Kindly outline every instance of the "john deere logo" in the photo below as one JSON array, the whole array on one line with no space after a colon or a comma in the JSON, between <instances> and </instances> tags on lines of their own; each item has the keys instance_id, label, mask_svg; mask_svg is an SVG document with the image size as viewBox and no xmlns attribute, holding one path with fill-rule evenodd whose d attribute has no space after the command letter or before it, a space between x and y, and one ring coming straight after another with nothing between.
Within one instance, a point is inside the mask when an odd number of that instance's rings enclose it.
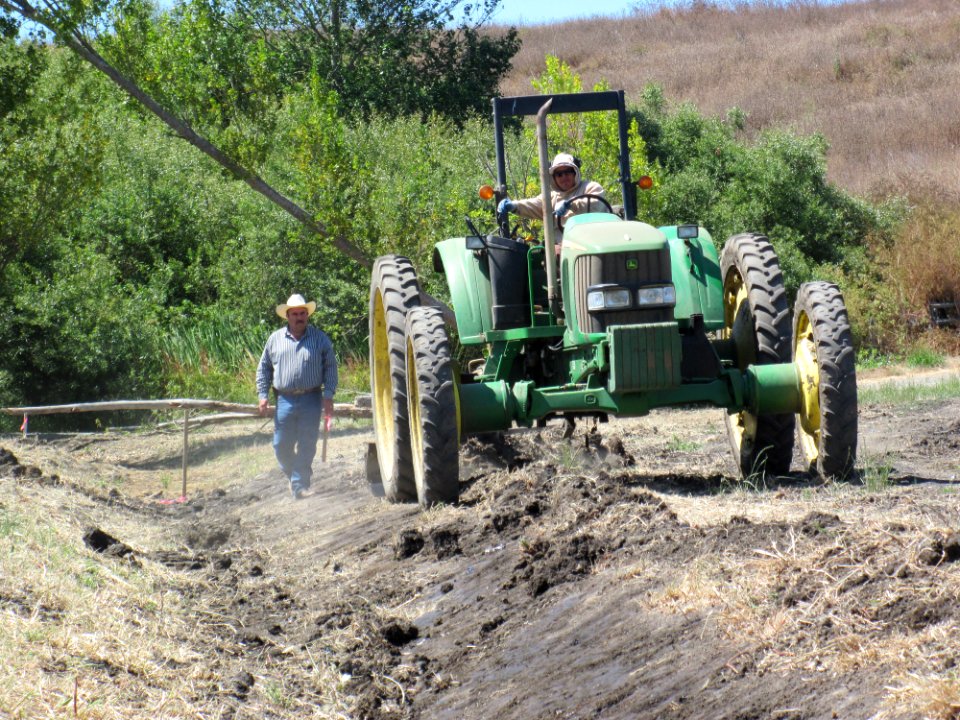
<instances>
[{"instance_id":1,"label":"john deere logo","mask_svg":"<svg viewBox=\"0 0 960 720\"><path fill-rule=\"evenodd\" d=\"M626 270L638 270L638 260L634 259L626 259Z\"/></svg>"}]
</instances>

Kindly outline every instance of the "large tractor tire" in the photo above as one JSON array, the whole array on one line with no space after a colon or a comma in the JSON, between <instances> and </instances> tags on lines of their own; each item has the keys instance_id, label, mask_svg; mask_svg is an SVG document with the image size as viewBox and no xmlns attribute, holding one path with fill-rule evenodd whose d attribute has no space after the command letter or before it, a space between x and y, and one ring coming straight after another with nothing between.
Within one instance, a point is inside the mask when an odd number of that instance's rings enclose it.
<instances>
[{"instance_id":1,"label":"large tractor tire","mask_svg":"<svg viewBox=\"0 0 960 720\"><path fill-rule=\"evenodd\" d=\"M841 293L836 285L825 282L812 282L801 285L794 308L793 359L797 367L801 385L801 409L797 416L797 432L800 449L810 469L826 479L845 479L853 472L856 455L858 428L858 401L854 350L849 321Z\"/></svg>"},{"instance_id":2,"label":"large tractor tire","mask_svg":"<svg viewBox=\"0 0 960 720\"><path fill-rule=\"evenodd\" d=\"M417 495L420 505L426 509L440 503L454 504L459 500L459 446L460 424L458 399L451 345L444 324L442 311L434 307L419 307L408 312L406 318L406 371L412 456Z\"/></svg>"},{"instance_id":3,"label":"large tractor tire","mask_svg":"<svg viewBox=\"0 0 960 720\"><path fill-rule=\"evenodd\" d=\"M728 239L721 254L725 324L724 336L734 341L738 367L742 372L752 365L790 362L791 342L790 313L778 259L772 246L765 236L744 232ZM744 410L725 417L731 448L740 473L744 478L786 474L789 470L793 452L794 414L756 415Z\"/></svg>"},{"instance_id":4,"label":"large tractor tire","mask_svg":"<svg viewBox=\"0 0 960 720\"><path fill-rule=\"evenodd\" d=\"M407 397L405 319L408 312L419 305L420 291L416 273L409 259L394 254L376 258L372 273L369 304L369 352L372 411L378 462L385 495L391 502L414 501L417 497L411 452Z\"/></svg>"}]
</instances>

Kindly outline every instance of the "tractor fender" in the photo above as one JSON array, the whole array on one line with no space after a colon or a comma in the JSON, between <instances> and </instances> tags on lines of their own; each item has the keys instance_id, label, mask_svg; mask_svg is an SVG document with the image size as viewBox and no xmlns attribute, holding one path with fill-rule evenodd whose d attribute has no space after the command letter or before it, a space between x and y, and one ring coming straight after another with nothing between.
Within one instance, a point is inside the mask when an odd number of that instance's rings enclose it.
<instances>
[{"instance_id":1,"label":"tractor fender","mask_svg":"<svg viewBox=\"0 0 960 720\"><path fill-rule=\"evenodd\" d=\"M680 327L690 327L693 315L702 315L706 331L724 328L722 281L718 251L709 233L701 227L697 238L682 239L678 237L677 225L658 228L667 238L670 251L673 282L676 288L677 298L675 317Z\"/></svg>"},{"instance_id":2,"label":"tractor fender","mask_svg":"<svg viewBox=\"0 0 960 720\"><path fill-rule=\"evenodd\" d=\"M465 345L486 343L485 333L492 328L491 310L492 304L490 280L484 251L469 250L466 246L466 237L457 237L442 241L435 246L433 257L434 269L445 274L449 289L460 340Z\"/></svg>"}]
</instances>

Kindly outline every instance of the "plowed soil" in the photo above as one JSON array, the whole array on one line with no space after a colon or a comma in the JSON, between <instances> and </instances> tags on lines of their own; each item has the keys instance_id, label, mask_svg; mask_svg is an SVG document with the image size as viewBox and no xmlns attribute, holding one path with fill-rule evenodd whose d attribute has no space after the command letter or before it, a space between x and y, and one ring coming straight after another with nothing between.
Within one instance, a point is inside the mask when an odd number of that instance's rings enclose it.
<instances>
[{"instance_id":1,"label":"plowed soil","mask_svg":"<svg viewBox=\"0 0 960 720\"><path fill-rule=\"evenodd\" d=\"M90 550L123 562L155 563L204 581L190 585L203 614L181 638L196 683L195 717L315 717L533 720L551 718L767 719L959 717L960 597L960 400L953 397L912 406L865 406L860 411L860 474L844 482L824 483L805 474L797 457L792 475L764 483L736 479L719 409L671 410L595 426L579 424L573 438L563 439L563 425L471 439L461 451L462 504L422 513L416 506L388 504L364 478L369 428L338 429L330 440L327 462L316 461L315 495L296 502L272 467L269 427L242 424L196 434L198 473L185 502L164 504L158 478L179 473L178 435L3 438L0 483L24 493L56 494L65 513L80 512L101 535L88 538ZM280 706L267 695L264 677L283 677L286 701ZM17 598L0 597L0 609L14 608Z\"/></svg>"}]
</instances>

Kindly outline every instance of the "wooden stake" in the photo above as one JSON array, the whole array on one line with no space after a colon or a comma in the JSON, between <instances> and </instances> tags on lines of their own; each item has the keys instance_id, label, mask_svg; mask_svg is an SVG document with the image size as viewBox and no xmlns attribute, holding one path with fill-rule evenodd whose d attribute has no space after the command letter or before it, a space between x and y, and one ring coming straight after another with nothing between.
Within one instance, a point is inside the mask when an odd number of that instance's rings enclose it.
<instances>
[{"instance_id":1,"label":"wooden stake","mask_svg":"<svg viewBox=\"0 0 960 720\"><path fill-rule=\"evenodd\" d=\"M188 443L189 421L190 409L184 410L183 429L183 442L182 465L182 488L181 497L186 499L187 490L188 456Z\"/></svg>"}]
</instances>

